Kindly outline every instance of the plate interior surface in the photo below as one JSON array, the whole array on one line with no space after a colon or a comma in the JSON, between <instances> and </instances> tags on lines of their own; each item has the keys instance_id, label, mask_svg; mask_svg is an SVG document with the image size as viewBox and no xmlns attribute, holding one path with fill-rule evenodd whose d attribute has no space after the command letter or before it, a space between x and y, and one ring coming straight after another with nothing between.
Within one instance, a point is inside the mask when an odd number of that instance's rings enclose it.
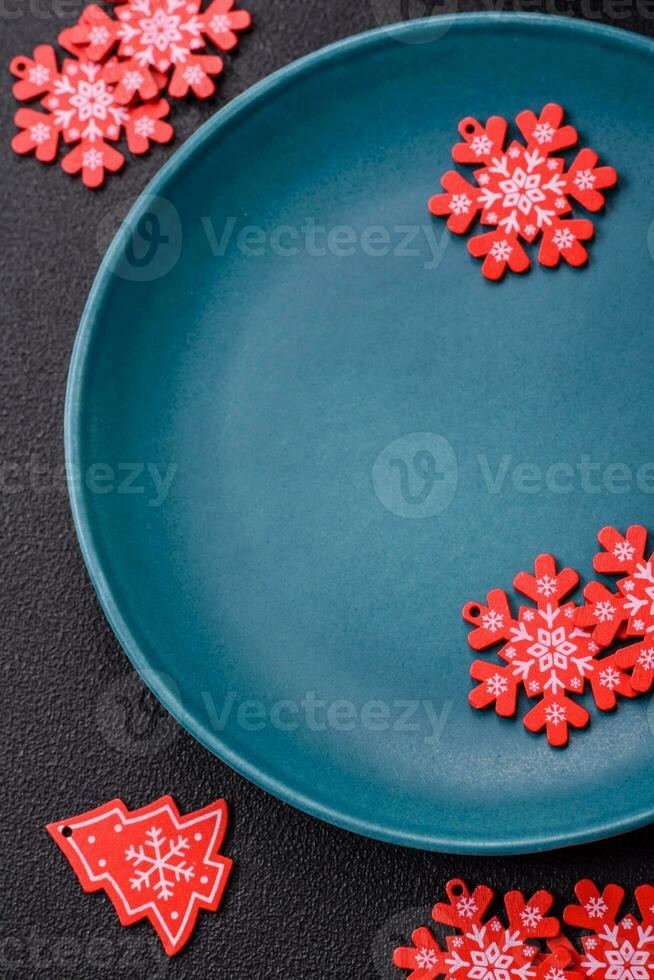
<instances>
[{"instance_id":1,"label":"plate interior surface","mask_svg":"<svg viewBox=\"0 0 654 980\"><path fill-rule=\"evenodd\" d=\"M650 820L654 812L654 719L647 697L602 717L592 706L590 731L573 735L568 749L556 751L521 725L468 707L470 652L461 606L505 586L543 550L589 577L599 527L651 521L654 496L652 286L654 48L639 37L557 18L476 15L421 22L343 42L272 76L221 112L177 154L138 203L107 256L86 309L71 368L66 421L67 458L75 520L89 570L113 628L132 661L165 706L209 748L251 779L293 804L346 828L402 844L453 851L502 852L541 849L615 833ZM460 239L426 211L446 169L461 117L513 116L552 100L564 106L581 139L621 174L596 225L586 270L541 268L490 285Z\"/></svg>"}]
</instances>

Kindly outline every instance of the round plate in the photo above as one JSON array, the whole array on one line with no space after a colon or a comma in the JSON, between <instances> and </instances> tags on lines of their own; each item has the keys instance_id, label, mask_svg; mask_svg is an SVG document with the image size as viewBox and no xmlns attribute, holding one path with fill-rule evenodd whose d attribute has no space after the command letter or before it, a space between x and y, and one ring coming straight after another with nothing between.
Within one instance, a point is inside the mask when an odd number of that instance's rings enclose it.
<instances>
[{"instance_id":1,"label":"round plate","mask_svg":"<svg viewBox=\"0 0 654 980\"><path fill-rule=\"evenodd\" d=\"M205 745L245 776L297 807L353 831L420 848L489 853L543 849L623 831L649 821L654 813L654 741L646 699L622 704L614 715L592 712L591 726L558 751L511 720L468 707L470 653L460 607L495 587L505 587L544 550L589 576L599 527L652 521L654 369L650 306L654 267L648 244L653 174L654 46L640 37L567 19L502 14L443 18L384 29L334 45L269 77L223 110L175 155L137 204L107 255L88 303L74 353L67 401L66 446L75 521L90 574L114 631L137 669L168 710ZM586 269L533 267L528 274L489 284L459 238L426 212L464 117L539 110L550 100L563 105L585 144L618 170L621 182L598 217Z\"/></svg>"}]
</instances>

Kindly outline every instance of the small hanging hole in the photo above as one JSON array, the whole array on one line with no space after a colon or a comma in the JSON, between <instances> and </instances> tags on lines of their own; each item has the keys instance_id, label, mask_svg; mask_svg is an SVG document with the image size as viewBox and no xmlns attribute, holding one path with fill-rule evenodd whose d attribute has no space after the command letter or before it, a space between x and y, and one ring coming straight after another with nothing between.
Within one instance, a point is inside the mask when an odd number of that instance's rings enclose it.
<instances>
[{"instance_id":1,"label":"small hanging hole","mask_svg":"<svg viewBox=\"0 0 654 980\"><path fill-rule=\"evenodd\" d=\"M64 826L61 831L62 835L66 838L72 837L73 833L73 832L72 828L68 826Z\"/></svg>"},{"instance_id":2,"label":"small hanging hole","mask_svg":"<svg viewBox=\"0 0 654 980\"><path fill-rule=\"evenodd\" d=\"M481 608L477 605L473 605L468 608L468 615L475 619L479 618L481 612Z\"/></svg>"},{"instance_id":3,"label":"small hanging hole","mask_svg":"<svg viewBox=\"0 0 654 980\"><path fill-rule=\"evenodd\" d=\"M462 896L464 890L462 883L458 883L451 886L451 894L456 897Z\"/></svg>"},{"instance_id":4,"label":"small hanging hole","mask_svg":"<svg viewBox=\"0 0 654 980\"><path fill-rule=\"evenodd\" d=\"M467 123L464 127L464 132L469 135L471 135L475 133L476 128L474 124L472 123Z\"/></svg>"}]
</instances>

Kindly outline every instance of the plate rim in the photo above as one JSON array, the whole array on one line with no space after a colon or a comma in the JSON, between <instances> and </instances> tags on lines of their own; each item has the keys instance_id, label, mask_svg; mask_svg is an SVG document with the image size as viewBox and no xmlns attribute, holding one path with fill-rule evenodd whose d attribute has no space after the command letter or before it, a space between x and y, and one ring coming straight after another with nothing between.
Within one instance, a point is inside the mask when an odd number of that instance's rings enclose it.
<instances>
[{"instance_id":1,"label":"plate rim","mask_svg":"<svg viewBox=\"0 0 654 980\"><path fill-rule=\"evenodd\" d=\"M481 855L502 855L531 853L603 839L633 830L654 821L654 798L651 806L627 817L603 819L551 835L530 833L523 837L492 835L458 837L454 832L415 833L396 826L376 824L331 807L271 775L225 743L224 734L211 731L187 711L175 694L149 665L148 656L123 617L104 572L94 540L93 527L86 508L84 487L78 479L87 359L94 335L94 323L120 257L124 229L132 227L152 198L159 196L189 160L244 110L273 95L298 76L314 71L324 63L388 40L433 29L434 22L446 28L484 26L503 30L533 26L549 31L601 37L654 57L654 39L620 27L560 15L485 11L432 16L380 27L339 40L308 54L263 78L213 114L164 164L134 202L100 264L82 314L71 356L67 381L64 414L64 450L68 494L77 538L89 577L106 618L123 651L148 688L173 718L208 750L249 781L284 802L335 827L387 843L442 853Z\"/></svg>"}]
</instances>

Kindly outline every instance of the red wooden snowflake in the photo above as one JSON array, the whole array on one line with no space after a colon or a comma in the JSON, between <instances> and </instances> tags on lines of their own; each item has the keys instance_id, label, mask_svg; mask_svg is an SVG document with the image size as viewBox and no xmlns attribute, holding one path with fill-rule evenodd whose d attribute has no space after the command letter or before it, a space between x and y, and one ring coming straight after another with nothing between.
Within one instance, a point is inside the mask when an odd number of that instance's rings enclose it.
<instances>
[{"instance_id":1,"label":"red wooden snowflake","mask_svg":"<svg viewBox=\"0 0 654 980\"><path fill-rule=\"evenodd\" d=\"M169 95L176 98L185 97L190 90L199 98L208 98L215 90L213 79L223 70L223 59L218 55L204 53L207 40L222 51L230 51L238 42L237 32L251 26L251 16L246 10L233 10L234 0L215 0L205 11L201 11L201 0L131 0L117 4L115 20L94 4L84 9L76 26L70 33L70 40L83 47L89 60L101 62L114 51L118 56L107 73L108 79L116 84L115 98L121 104L129 104L137 93L143 99L151 99L166 88Z\"/></svg>"},{"instance_id":2,"label":"red wooden snowflake","mask_svg":"<svg viewBox=\"0 0 654 980\"><path fill-rule=\"evenodd\" d=\"M106 68L81 57L65 59L60 69L52 46L44 45L35 49L33 59L23 56L14 58L10 70L19 80L14 87L14 95L20 102L39 99L46 112L30 108L20 108L14 118L20 131L12 140L12 147L19 154L33 153L42 163L56 160L61 140L74 148L61 159L61 166L68 174L80 174L85 185L95 189L103 183L106 171L115 172L125 163L124 155L114 146L124 134L131 153L144 154L153 142L166 143L173 137L173 129L165 120L170 108L165 100L144 104L137 102L128 107L119 104L115 97L115 88L107 81Z\"/></svg>"},{"instance_id":3,"label":"red wooden snowflake","mask_svg":"<svg viewBox=\"0 0 654 980\"><path fill-rule=\"evenodd\" d=\"M557 573L555 559L549 555L540 555L535 562L535 575L520 571L513 581L514 589L531 599L535 606L520 606L517 620L513 618L506 593L499 588L489 592L486 604L470 602L463 609L463 618L476 627L468 636L470 647L480 650L502 643L499 655L506 666L478 659L471 666L471 676L480 683L469 695L471 706L482 709L494 703L497 714L509 717L515 715L518 689L521 685L528 697L540 699L524 718L524 726L535 733L545 728L550 745L559 746L567 744L569 724L579 729L589 721L589 712L565 692L581 695L588 679L596 706L602 710L615 708L617 694L632 698L634 692L628 678L618 666L615 654L596 660L601 648L599 641L575 623L575 602L561 602L578 584L579 575L568 567Z\"/></svg>"},{"instance_id":4,"label":"red wooden snowflake","mask_svg":"<svg viewBox=\"0 0 654 980\"><path fill-rule=\"evenodd\" d=\"M596 571L601 573L623 575L617 582L617 592L612 592L601 583L592 581L583 589L587 604L575 612L575 622L581 626L594 627L593 636L604 646L615 638L640 637L639 641L617 651L616 660L619 667L632 670L631 681L634 691L647 692L654 681L654 554L646 558L647 530L644 526L634 525L628 528L625 537L613 527L604 527L597 536L603 550L595 556L593 564Z\"/></svg>"},{"instance_id":5,"label":"red wooden snowflake","mask_svg":"<svg viewBox=\"0 0 654 980\"><path fill-rule=\"evenodd\" d=\"M449 904L437 904L432 911L433 920L459 930L461 935L447 935L446 940L447 950L442 950L427 926L417 929L412 936L413 946L395 949L392 962L398 967L410 971L408 980L433 980L440 975L455 980L505 980L510 977L519 980L581 980L581 974L566 969L573 958L569 949L556 947L544 954L533 941L559 935L560 925L557 918L545 916L554 901L550 893L540 890L527 902L519 891L506 893L504 900L507 916L508 926L497 916L484 918L494 895L490 887L478 886L471 894L463 881L454 878L446 887Z\"/></svg>"},{"instance_id":6,"label":"red wooden snowflake","mask_svg":"<svg viewBox=\"0 0 654 980\"><path fill-rule=\"evenodd\" d=\"M233 862L218 853L226 830L228 809L222 799L200 810L181 817L172 797L164 797L141 809L130 813L121 800L113 800L96 809L70 819L50 824L46 828L68 859L86 892L104 890L112 902L122 924L128 926L146 917L152 923L169 955L177 953L189 939L195 925L199 909L216 910L220 904Z\"/></svg>"},{"instance_id":7,"label":"red wooden snowflake","mask_svg":"<svg viewBox=\"0 0 654 980\"><path fill-rule=\"evenodd\" d=\"M479 215L481 224L495 229L470 239L468 248L473 257L484 258L482 272L487 279L498 280L508 266L513 272L524 272L530 265L530 259L520 240L531 244L541 235L539 262L546 266L557 266L562 258L573 266L583 265L589 255L582 243L592 237L594 229L590 219L566 219L572 211L571 199L593 212L600 210L605 202L601 189L613 186L617 180L616 170L607 166L597 167L598 155L589 148L582 149L567 171L564 158L552 155L577 143L578 135L574 127L562 124L564 109L553 103L545 106L539 117L527 109L515 118L525 143L514 140L505 148L508 124L502 117L492 116L485 126L470 116L460 123L459 131L464 141L453 146L452 155L454 162L479 165L474 172L476 187L455 170L447 171L440 180L446 193L433 196L428 203L433 215L448 216L448 229L457 234L464 234Z\"/></svg>"},{"instance_id":8,"label":"red wooden snowflake","mask_svg":"<svg viewBox=\"0 0 654 980\"><path fill-rule=\"evenodd\" d=\"M630 913L618 921L617 916L625 894L624 889L614 884L609 884L601 893L591 880L582 880L574 887L580 905L568 905L564 912L564 919L567 924L589 930L591 934L581 937L585 955L578 960L586 976L595 980L649 980L654 969L654 887L645 884L635 889L635 896L641 916L640 924Z\"/></svg>"}]
</instances>

